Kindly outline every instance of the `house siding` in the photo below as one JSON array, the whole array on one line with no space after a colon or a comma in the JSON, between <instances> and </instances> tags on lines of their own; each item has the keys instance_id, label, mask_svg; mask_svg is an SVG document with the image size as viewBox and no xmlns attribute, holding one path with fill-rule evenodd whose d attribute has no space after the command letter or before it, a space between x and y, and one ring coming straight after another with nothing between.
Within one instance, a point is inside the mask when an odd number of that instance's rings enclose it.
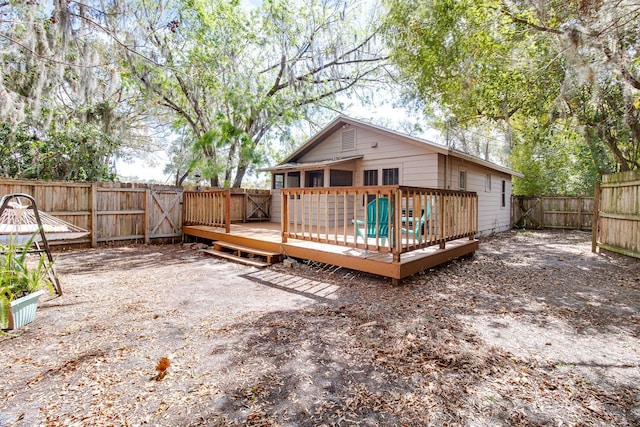
<instances>
[{"instance_id":1,"label":"house siding","mask_svg":"<svg viewBox=\"0 0 640 427\"><path fill-rule=\"evenodd\" d=\"M507 174L479 166L469 162L461 161L451 157L447 175L449 183L447 187L455 190L459 189L459 172L462 170L466 171L466 177L467 181L466 190L478 193L478 234L484 236L498 232L505 231L511 228L510 219L511 177ZM506 183L505 202L505 207L501 207L502 191L502 184L503 179ZM491 174L491 191L486 191L486 175Z\"/></svg>"},{"instance_id":2,"label":"house siding","mask_svg":"<svg viewBox=\"0 0 640 427\"><path fill-rule=\"evenodd\" d=\"M272 189L271 210L271 221L273 222L282 223L282 210L281 197L281 193L280 189Z\"/></svg>"},{"instance_id":3,"label":"house siding","mask_svg":"<svg viewBox=\"0 0 640 427\"><path fill-rule=\"evenodd\" d=\"M365 161L386 161L390 164L401 162L408 157L415 156L421 156L425 154L425 148L413 144L409 144L399 141L391 135L384 134L378 131L359 126L349 126L344 130L356 130L356 142L354 150L350 150L342 151L342 130L337 131L320 144L295 161L300 162L310 162L321 161L329 159L359 155L363 155Z\"/></svg>"},{"instance_id":4,"label":"house siding","mask_svg":"<svg viewBox=\"0 0 640 427\"><path fill-rule=\"evenodd\" d=\"M330 168L350 170L354 171L353 186L363 186L364 170L378 169L378 185L382 185L382 169L399 168L399 185L460 190L460 170L466 171L466 183L465 190L476 192L478 196L478 235L482 236L510 229L510 201L512 189L511 175L459 158L445 155L426 144L409 142L401 137L373 128L351 124L338 130L295 160L299 163L315 162L352 156L363 156L361 160L325 168L325 179ZM274 189L273 196L272 220L281 222L280 191ZM342 150L342 132L355 130L355 143L352 149ZM363 196L356 203L358 215L362 215L366 205ZM505 206L501 206L503 179L506 183ZM485 185L487 173L491 175L491 191L486 191ZM349 212L340 212L339 217L345 215L350 218L354 213L349 208ZM328 185L327 178L324 185Z\"/></svg>"}]
</instances>

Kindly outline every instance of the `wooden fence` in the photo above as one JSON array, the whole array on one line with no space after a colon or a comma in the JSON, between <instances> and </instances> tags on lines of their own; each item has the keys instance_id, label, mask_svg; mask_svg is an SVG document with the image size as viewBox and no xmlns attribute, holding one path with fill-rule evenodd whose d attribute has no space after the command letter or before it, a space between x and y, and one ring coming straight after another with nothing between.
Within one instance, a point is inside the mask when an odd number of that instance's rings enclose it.
<instances>
[{"instance_id":1,"label":"wooden fence","mask_svg":"<svg viewBox=\"0 0 640 427\"><path fill-rule=\"evenodd\" d=\"M536 197L512 196L512 202L511 213L512 217L511 221L513 226L517 228L538 229L550 228L555 229L567 229L588 230L592 229L594 202L594 197L586 196L550 196Z\"/></svg>"},{"instance_id":2,"label":"wooden fence","mask_svg":"<svg viewBox=\"0 0 640 427\"><path fill-rule=\"evenodd\" d=\"M190 192L181 187L149 184L100 182L96 183L0 179L0 195L15 193L25 193L34 197L39 210L49 213L65 221L90 231L89 238L67 241L52 241L52 245L77 244L88 244L93 247L110 242L140 241L146 243L162 243L175 241L182 238L183 210L183 194L202 194L204 198L209 193L221 192L230 196L229 210L224 218L229 218L230 222L265 221L270 219L271 194L269 190L240 189L220 190L207 187L200 188L198 192ZM205 203L196 210L191 205L189 215L203 215L197 223L209 223L203 217L214 213L207 211L216 208L211 204ZM190 201L197 200L192 197Z\"/></svg>"},{"instance_id":3,"label":"wooden fence","mask_svg":"<svg viewBox=\"0 0 640 427\"><path fill-rule=\"evenodd\" d=\"M603 176L602 183L597 183L595 195L598 204L594 210L593 221L598 227L594 227L592 248L594 252L600 248L640 258L640 171L631 171Z\"/></svg>"},{"instance_id":4,"label":"wooden fence","mask_svg":"<svg viewBox=\"0 0 640 427\"><path fill-rule=\"evenodd\" d=\"M59 182L0 179L0 195L15 193L25 193L34 197L39 210L49 213L65 221L90 231L89 237L84 239L52 241L52 245L73 244L89 244L94 247L100 244L119 241L139 241L144 243L174 241L181 238L182 232L181 206L182 200L182 187L154 185L148 184Z\"/></svg>"}]
</instances>

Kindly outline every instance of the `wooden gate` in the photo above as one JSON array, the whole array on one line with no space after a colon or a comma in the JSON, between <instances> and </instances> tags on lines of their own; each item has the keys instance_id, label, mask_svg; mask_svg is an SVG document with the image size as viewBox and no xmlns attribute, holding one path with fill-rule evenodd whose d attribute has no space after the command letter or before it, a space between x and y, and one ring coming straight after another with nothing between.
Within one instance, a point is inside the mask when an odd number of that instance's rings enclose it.
<instances>
[{"instance_id":1,"label":"wooden gate","mask_svg":"<svg viewBox=\"0 0 640 427\"><path fill-rule=\"evenodd\" d=\"M151 190L149 199L149 225L150 231L149 235L151 239L158 238L165 238L180 237L182 232L182 212L181 205L183 192L175 190Z\"/></svg>"},{"instance_id":2,"label":"wooden gate","mask_svg":"<svg viewBox=\"0 0 640 427\"><path fill-rule=\"evenodd\" d=\"M246 216L247 221L269 221L271 216L271 192L268 190L260 190L258 191L254 190L247 193Z\"/></svg>"},{"instance_id":3,"label":"wooden gate","mask_svg":"<svg viewBox=\"0 0 640 427\"><path fill-rule=\"evenodd\" d=\"M240 190L234 190L230 194L230 218L232 223L258 221L269 221L271 217L271 194L270 190L244 189Z\"/></svg>"}]
</instances>

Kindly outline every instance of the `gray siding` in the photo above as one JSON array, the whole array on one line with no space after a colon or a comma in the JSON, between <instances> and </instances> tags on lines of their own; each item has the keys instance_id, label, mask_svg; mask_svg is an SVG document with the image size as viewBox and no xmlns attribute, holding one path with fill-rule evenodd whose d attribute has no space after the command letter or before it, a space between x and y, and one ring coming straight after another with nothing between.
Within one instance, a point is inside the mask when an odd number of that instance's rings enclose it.
<instances>
[{"instance_id":1,"label":"gray siding","mask_svg":"<svg viewBox=\"0 0 640 427\"><path fill-rule=\"evenodd\" d=\"M371 161L388 160L390 164L412 156L421 156L428 152L429 147L425 145L424 147L417 145L400 141L391 135L367 128L358 126L349 126L344 130L351 130L355 128L356 132L356 142L354 150L350 150L342 151L342 130L330 135L327 139L296 161L301 162L310 162L359 155L363 155L365 161Z\"/></svg>"},{"instance_id":2,"label":"gray siding","mask_svg":"<svg viewBox=\"0 0 640 427\"><path fill-rule=\"evenodd\" d=\"M378 170L379 185L382 185L382 169L391 168L399 168L399 185L434 188L460 189L459 174L461 170L466 171L466 190L478 193L479 235L485 235L510 229L511 176L471 162L439 154L432 148L419 142L412 143L382 131L364 126L350 125L328 136L324 141L295 161L302 163L313 162L359 155L364 157L360 160L325 168L325 185L328 185L328 177L329 169L339 169L352 170L354 174L354 186L363 186L363 171L374 169ZM281 221L280 190L273 190L272 221ZM342 150L342 132L355 130L355 144L352 149ZM364 200L359 200L356 204L359 216L365 208ZM505 206L501 206L503 179L506 183ZM487 191L485 185L487 173L491 175L491 190ZM340 212L338 217L353 216L353 212Z\"/></svg>"},{"instance_id":3,"label":"gray siding","mask_svg":"<svg viewBox=\"0 0 640 427\"><path fill-rule=\"evenodd\" d=\"M479 166L472 163L451 159L449 168L448 179L450 183L449 188L455 190L459 190L459 172L462 170L466 171L467 181L466 191L475 191L478 195L478 230L480 235L486 235L510 229L510 209L511 187L511 177L506 174ZM503 179L506 183L505 206L501 207L502 191L502 183ZM486 185L486 175L491 174L491 190L487 192Z\"/></svg>"}]
</instances>

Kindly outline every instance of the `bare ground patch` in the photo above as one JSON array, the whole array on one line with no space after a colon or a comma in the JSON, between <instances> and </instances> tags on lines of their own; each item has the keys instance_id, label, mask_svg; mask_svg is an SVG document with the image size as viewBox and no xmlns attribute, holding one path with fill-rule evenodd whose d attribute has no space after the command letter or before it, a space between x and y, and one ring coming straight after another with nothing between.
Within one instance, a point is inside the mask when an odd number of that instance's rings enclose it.
<instances>
[{"instance_id":1,"label":"bare ground patch","mask_svg":"<svg viewBox=\"0 0 640 427\"><path fill-rule=\"evenodd\" d=\"M619 256L590 253L590 234L580 232L508 232L482 241L477 255L416 275L395 288L388 280L354 272L314 265L291 270L278 265L262 272L206 257L183 246L111 248L59 254L57 263L66 295L45 301L34 324L0 340L0 425L184 425L188 426L271 425L639 425L640 419L640 261ZM155 367L161 356L172 360L165 379L157 382Z\"/></svg>"}]
</instances>

